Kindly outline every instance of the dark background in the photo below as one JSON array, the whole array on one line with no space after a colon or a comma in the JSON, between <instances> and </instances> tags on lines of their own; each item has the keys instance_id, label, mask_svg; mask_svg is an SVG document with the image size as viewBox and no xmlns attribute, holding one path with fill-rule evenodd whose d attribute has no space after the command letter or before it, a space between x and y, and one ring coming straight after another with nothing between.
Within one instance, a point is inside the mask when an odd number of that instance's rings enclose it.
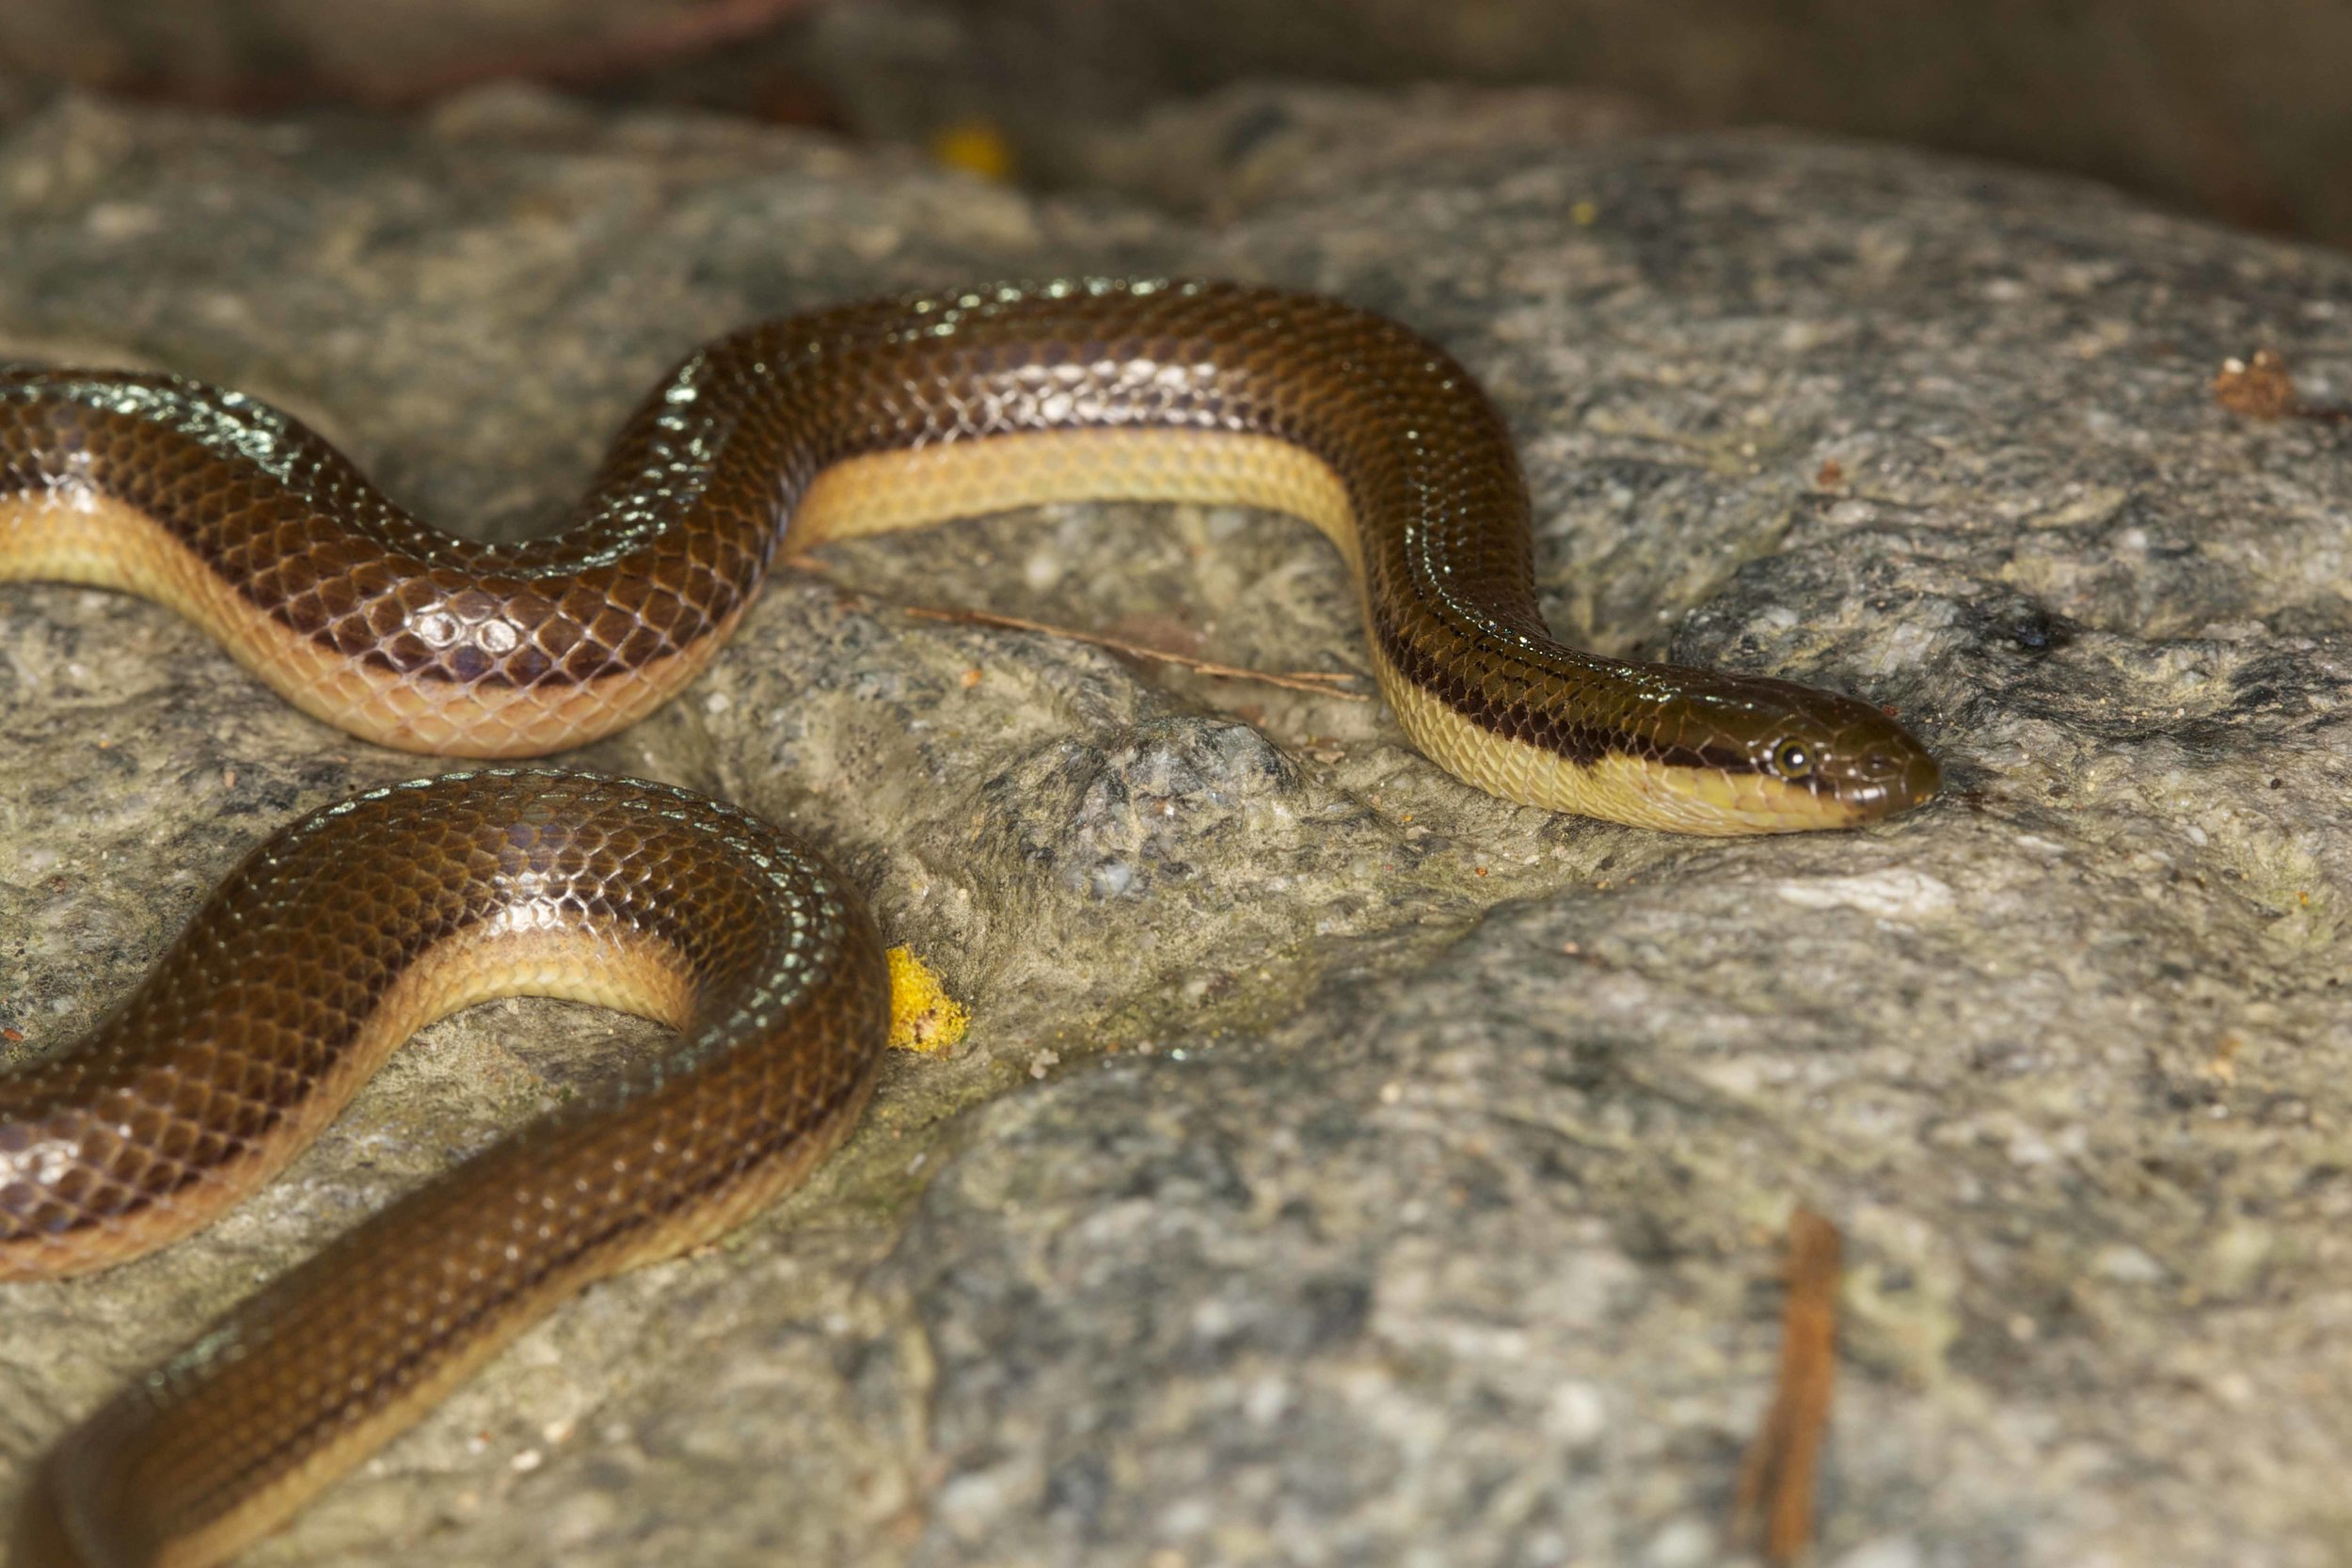
<instances>
[{"instance_id":1,"label":"dark background","mask_svg":"<svg viewBox=\"0 0 2352 1568\"><path fill-rule=\"evenodd\" d=\"M1643 123L1675 126L1773 123L1894 140L2094 176L2223 221L2338 245L2352 242L2352 8L2335 0L12 0L0 10L0 113L22 113L67 85L154 100L261 112L326 108L413 111L490 80L519 75L601 99L681 102L928 146L961 129L955 155L1048 184L1099 178L1104 141L1171 102L1264 77L1363 85L1436 80L1576 87Z\"/></svg>"}]
</instances>

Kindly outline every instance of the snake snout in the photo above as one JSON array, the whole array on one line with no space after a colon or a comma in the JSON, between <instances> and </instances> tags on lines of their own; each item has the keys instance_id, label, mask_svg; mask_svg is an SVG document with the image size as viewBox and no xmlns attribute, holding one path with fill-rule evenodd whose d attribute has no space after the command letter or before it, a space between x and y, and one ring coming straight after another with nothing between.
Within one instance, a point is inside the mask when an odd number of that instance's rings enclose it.
<instances>
[{"instance_id":1,"label":"snake snout","mask_svg":"<svg viewBox=\"0 0 2352 1568\"><path fill-rule=\"evenodd\" d=\"M1852 754L1842 771L1843 793L1873 816L1889 816L1906 811L1932 798L1941 788L1941 770L1933 756L1905 734L1879 743L1868 745Z\"/></svg>"},{"instance_id":2,"label":"snake snout","mask_svg":"<svg viewBox=\"0 0 2352 1568\"><path fill-rule=\"evenodd\" d=\"M1896 810L1903 810L1923 803L1935 796L1940 790L1942 783L1940 766L1932 756L1923 750L1917 750L1905 759L1898 786Z\"/></svg>"},{"instance_id":3,"label":"snake snout","mask_svg":"<svg viewBox=\"0 0 2352 1568\"><path fill-rule=\"evenodd\" d=\"M1815 777L1819 793L1834 798L1856 821L1877 820L1907 811L1932 798L1941 787L1941 769L1932 755L1908 730L1880 709L1845 696L1800 689L1797 700L1821 730Z\"/></svg>"}]
</instances>

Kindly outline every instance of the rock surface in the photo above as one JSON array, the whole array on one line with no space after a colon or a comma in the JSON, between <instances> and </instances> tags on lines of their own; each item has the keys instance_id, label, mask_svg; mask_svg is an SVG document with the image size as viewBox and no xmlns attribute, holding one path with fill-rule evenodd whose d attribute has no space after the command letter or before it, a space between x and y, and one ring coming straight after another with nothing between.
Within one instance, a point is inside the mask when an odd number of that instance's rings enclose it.
<instances>
[{"instance_id":1,"label":"rock surface","mask_svg":"<svg viewBox=\"0 0 2352 1568\"><path fill-rule=\"evenodd\" d=\"M1034 200L813 139L684 118L606 120L529 94L467 98L416 134L238 126L69 101L0 142L0 350L179 368L279 401L320 424L426 516L511 535L553 515L636 392L696 341L748 317L896 287L1089 268L1219 273L1328 290L1416 324L1466 359L1521 433L1553 626L1592 643L1841 685L1898 707L1947 761L1947 798L1887 827L1843 836L1703 844L1518 810L1463 788L1406 749L1379 705L1170 675L1071 641L905 616L942 602L1199 643L1231 663L1362 669L1341 567L1308 529L1224 510L1074 508L842 547L773 583L733 646L684 701L580 759L720 792L819 837L975 1011L954 1060L894 1063L867 1128L812 1188L719 1249L593 1290L249 1559L256 1563L1054 1565L1697 1563L1721 1560L1720 1524L1774 1365L1776 1227L1803 1202L1846 1232L1845 1336L1821 1526L1829 1563L2334 1563L2352 1527L2340 1481L2352 1458L2352 1005L2344 1001L2352 446L2344 425L2231 416L2207 385L2223 356L2280 348L2314 401L2352 396L2352 263L2165 218L2095 189L1864 148L1762 136L1548 147L1518 135L1234 199L1222 230L1105 199ZM269 829L355 788L421 770L294 716L166 612L78 589L0 586L0 1015L16 1058L63 1044L128 986L212 880ZM0 1486L103 1392L309 1246L656 1032L558 1005L497 1004L429 1031L281 1184L199 1240L96 1278L0 1291Z\"/></svg>"}]
</instances>

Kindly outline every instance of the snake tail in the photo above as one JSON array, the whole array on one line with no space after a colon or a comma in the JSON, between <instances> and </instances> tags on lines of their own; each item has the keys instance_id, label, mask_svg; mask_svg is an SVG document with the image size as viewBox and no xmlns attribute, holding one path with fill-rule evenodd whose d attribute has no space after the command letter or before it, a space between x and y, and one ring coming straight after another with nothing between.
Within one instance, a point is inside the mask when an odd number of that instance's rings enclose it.
<instances>
[{"instance_id":1,"label":"snake tail","mask_svg":"<svg viewBox=\"0 0 2352 1568\"><path fill-rule=\"evenodd\" d=\"M220 887L135 991L71 1049L0 1079L0 1279L70 1275L141 1254L197 1228L269 1180L315 1136L395 1046L430 1021L487 997L536 994L604 1004L675 1026L676 1047L568 1101L359 1225L228 1314L67 1434L39 1467L18 1522L14 1568L201 1568L231 1556L424 1412L553 1306L592 1280L709 1241L793 1185L847 1134L868 1100L889 1017L887 961L873 922L834 872L803 845L745 813L664 785L507 768L379 789L310 816L263 845Z\"/></svg>"}]
</instances>

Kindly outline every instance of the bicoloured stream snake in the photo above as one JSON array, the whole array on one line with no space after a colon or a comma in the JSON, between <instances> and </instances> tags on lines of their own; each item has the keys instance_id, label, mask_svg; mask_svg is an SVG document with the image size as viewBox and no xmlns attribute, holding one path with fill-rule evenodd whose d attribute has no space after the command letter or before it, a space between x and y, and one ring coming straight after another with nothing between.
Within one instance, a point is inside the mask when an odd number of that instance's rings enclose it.
<instances>
[{"instance_id":1,"label":"bicoloured stream snake","mask_svg":"<svg viewBox=\"0 0 2352 1568\"><path fill-rule=\"evenodd\" d=\"M180 610L305 712L383 746L472 757L530 757L612 732L676 693L728 639L780 549L1037 503L1112 498L1245 504L1299 515L1330 537L1356 575L1377 682L1412 744L1456 777L1514 801L1691 833L1746 833L1861 825L1933 796L1937 764L1903 728L1867 703L1773 679L1606 659L1554 642L1536 608L1527 494L1503 420L1460 366L1406 327L1327 299L1231 284L1083 280L854 305L749 327L710 343L661 382L624 427L572 520L545 539L485 546L410 518L323 439L262 403L174 376L42 370L0 375L0 576L127 589ZM792 1184L848 1132L871 1089L889 999L872 921L818 855L744 813L669 787L510 766L369 792L280 832L224 883L137 990L78 1042L0 1081L0 1279L67 1275L135 1257L202 1226L278 1172L416 1028L474 1000L526 993L597 1001L675 1025L679 1048L429 1182L263 1291L68 1434L40 1465L17 1527L20 1567L215 1563L271 1529L584 1282L710 1239Z\"/></svg>"}]
</instances>

